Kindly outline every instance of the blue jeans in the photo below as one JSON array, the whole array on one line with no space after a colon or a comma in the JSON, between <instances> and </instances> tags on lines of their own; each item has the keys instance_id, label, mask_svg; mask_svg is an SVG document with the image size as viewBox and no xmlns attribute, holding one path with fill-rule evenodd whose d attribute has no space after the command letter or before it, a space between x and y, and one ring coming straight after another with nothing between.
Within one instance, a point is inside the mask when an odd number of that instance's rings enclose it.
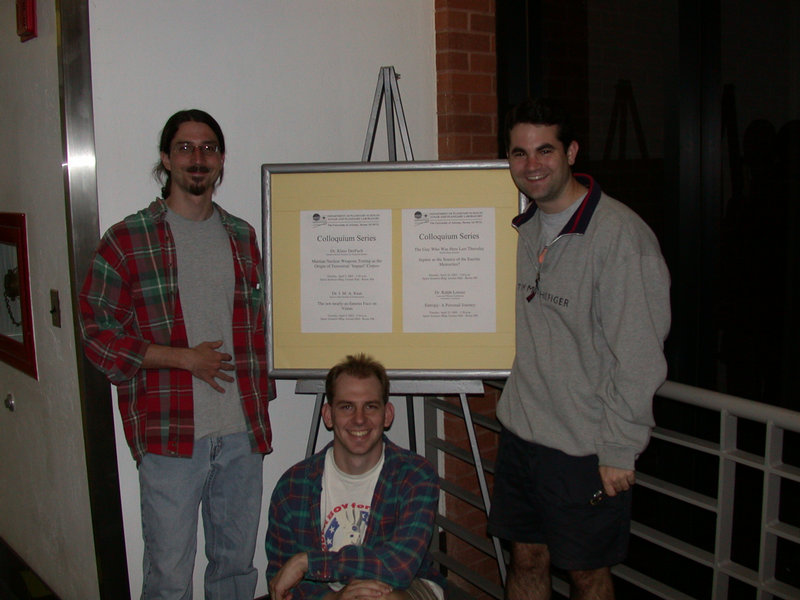
<instances>
[{"instance_id":1,"label":"blue jeans","mask_svg":"<svg viewBox=\"0 0 800 600\"><path fill-rule=\"evenodd\" d=\"M142 600L193 600L192 584L197 540L198 507L202 506L205 546L208 563L205 574L205 600L220 599L252 600L257 582L257 570L252 566L260 514L262 491L262 454L252 452L247 432L217 437L211 436L195 441L192 459L146 454L139 465L144 552Z\"/></svg>"}]
</instances>

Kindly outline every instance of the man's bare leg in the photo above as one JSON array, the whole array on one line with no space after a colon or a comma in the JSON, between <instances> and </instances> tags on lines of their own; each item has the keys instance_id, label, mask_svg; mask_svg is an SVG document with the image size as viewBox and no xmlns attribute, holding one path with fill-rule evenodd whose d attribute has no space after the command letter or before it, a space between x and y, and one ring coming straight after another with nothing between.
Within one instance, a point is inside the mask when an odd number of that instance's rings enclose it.
<instances>
[{"instance_id":1,"label":"man's bare leg","mask_svg":"<svg viewBox=\"0 0 800 600\"><path fill-rule=\"evenodd\" d=\"M505 598L509 600L549 600L551 595L550 555L547 546L543 544L528 544L512 542L511 551L511 562L508 573L505 591Z\"/></svg>"},{"instance_id":2,"label":"man's bare leg","mask_svg":"<svg viewBox=\"0 0 800 600\"><path fill-rule=\"evenodd\" d=\"M614 594L613 585L610 568L605 567L600 569L581 571L570 571L571 584L571 600L614 600Z\"/></svg>"}]
</instances>

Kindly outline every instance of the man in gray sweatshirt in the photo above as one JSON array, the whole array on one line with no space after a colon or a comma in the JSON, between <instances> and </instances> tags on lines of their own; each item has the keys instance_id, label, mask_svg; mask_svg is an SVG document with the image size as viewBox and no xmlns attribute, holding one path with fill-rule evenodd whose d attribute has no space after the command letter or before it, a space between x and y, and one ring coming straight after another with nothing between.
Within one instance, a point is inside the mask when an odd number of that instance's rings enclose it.
<instances>
[{"instance_id":1,"label":"man in gray sweatshirt","mask_svg":"<svg viewBox=\"0 0 800 600\"><path fill-rule=\"evenodd\" d=\"M502 427L489 532L513 543L505 597L516 599L550 599L552 564L569 572L573 599L610 599L614 597L610 566L625 559L630 525L630 489L634 482L634 461L647 445L653 424L652 397L667 375L663 344L670 325L669 274L654 234L632 210L604 194L592 177L571 173L578 149L567 114L549 99L527 100L509 112L506 127L510 173L516 185L532 203L512 222L518 233L516 316L516 358L496 411Z\"/></svg>"}]
</instances>

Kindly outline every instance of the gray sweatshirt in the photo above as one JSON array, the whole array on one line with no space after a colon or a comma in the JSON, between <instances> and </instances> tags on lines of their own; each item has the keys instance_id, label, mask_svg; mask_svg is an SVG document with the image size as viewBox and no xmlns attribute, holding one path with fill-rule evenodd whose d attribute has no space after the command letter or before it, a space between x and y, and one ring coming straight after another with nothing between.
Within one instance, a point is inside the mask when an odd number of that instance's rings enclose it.
<instances>
[{"instance_id":1,"label":"gray sweatshirt","mask_svg":"<svg viewBox=\"0 0 800 600\"><path fill-rule=\"evenodd\" d=\"M663 344L670 326L669 273L654 234L635 212L604 194L589 176L575 175L589 191L554 242L542 238L540 219L535 204L513 221L518 231L516 319L516 357L497 409L497 417L506 428L523 439L578 456L598 454L600 464L633 470L635 459L647 445L653 424L652 397L667 375ZM551 243L540 264L539 255L547 243Z\"/></svg>"}]
</instances>

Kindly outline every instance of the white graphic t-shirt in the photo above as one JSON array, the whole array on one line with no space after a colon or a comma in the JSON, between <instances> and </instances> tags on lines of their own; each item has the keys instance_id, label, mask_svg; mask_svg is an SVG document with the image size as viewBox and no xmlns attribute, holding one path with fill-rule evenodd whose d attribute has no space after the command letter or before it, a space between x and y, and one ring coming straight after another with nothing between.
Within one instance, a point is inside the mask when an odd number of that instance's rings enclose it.
<instances>
[{"instance_id":1,"label":"white graphic t-shirt","mask_svg":"<svg viewBox=\"0 0 800 600\"><path fill-rule=\"evenodd\" d=\"M328 448L325 459L320 506L322 527L321 536L322 548L331 551L337 551L348 545L362 545L370 516L372 500L376 484L384 462L383 452L378 462L371 470L359 475L351 475L342 471L336 466L333 455L333 448ZM344 587L342 583L332 582L329 586L336 591Z\"/></svg>"}]
</instances>

